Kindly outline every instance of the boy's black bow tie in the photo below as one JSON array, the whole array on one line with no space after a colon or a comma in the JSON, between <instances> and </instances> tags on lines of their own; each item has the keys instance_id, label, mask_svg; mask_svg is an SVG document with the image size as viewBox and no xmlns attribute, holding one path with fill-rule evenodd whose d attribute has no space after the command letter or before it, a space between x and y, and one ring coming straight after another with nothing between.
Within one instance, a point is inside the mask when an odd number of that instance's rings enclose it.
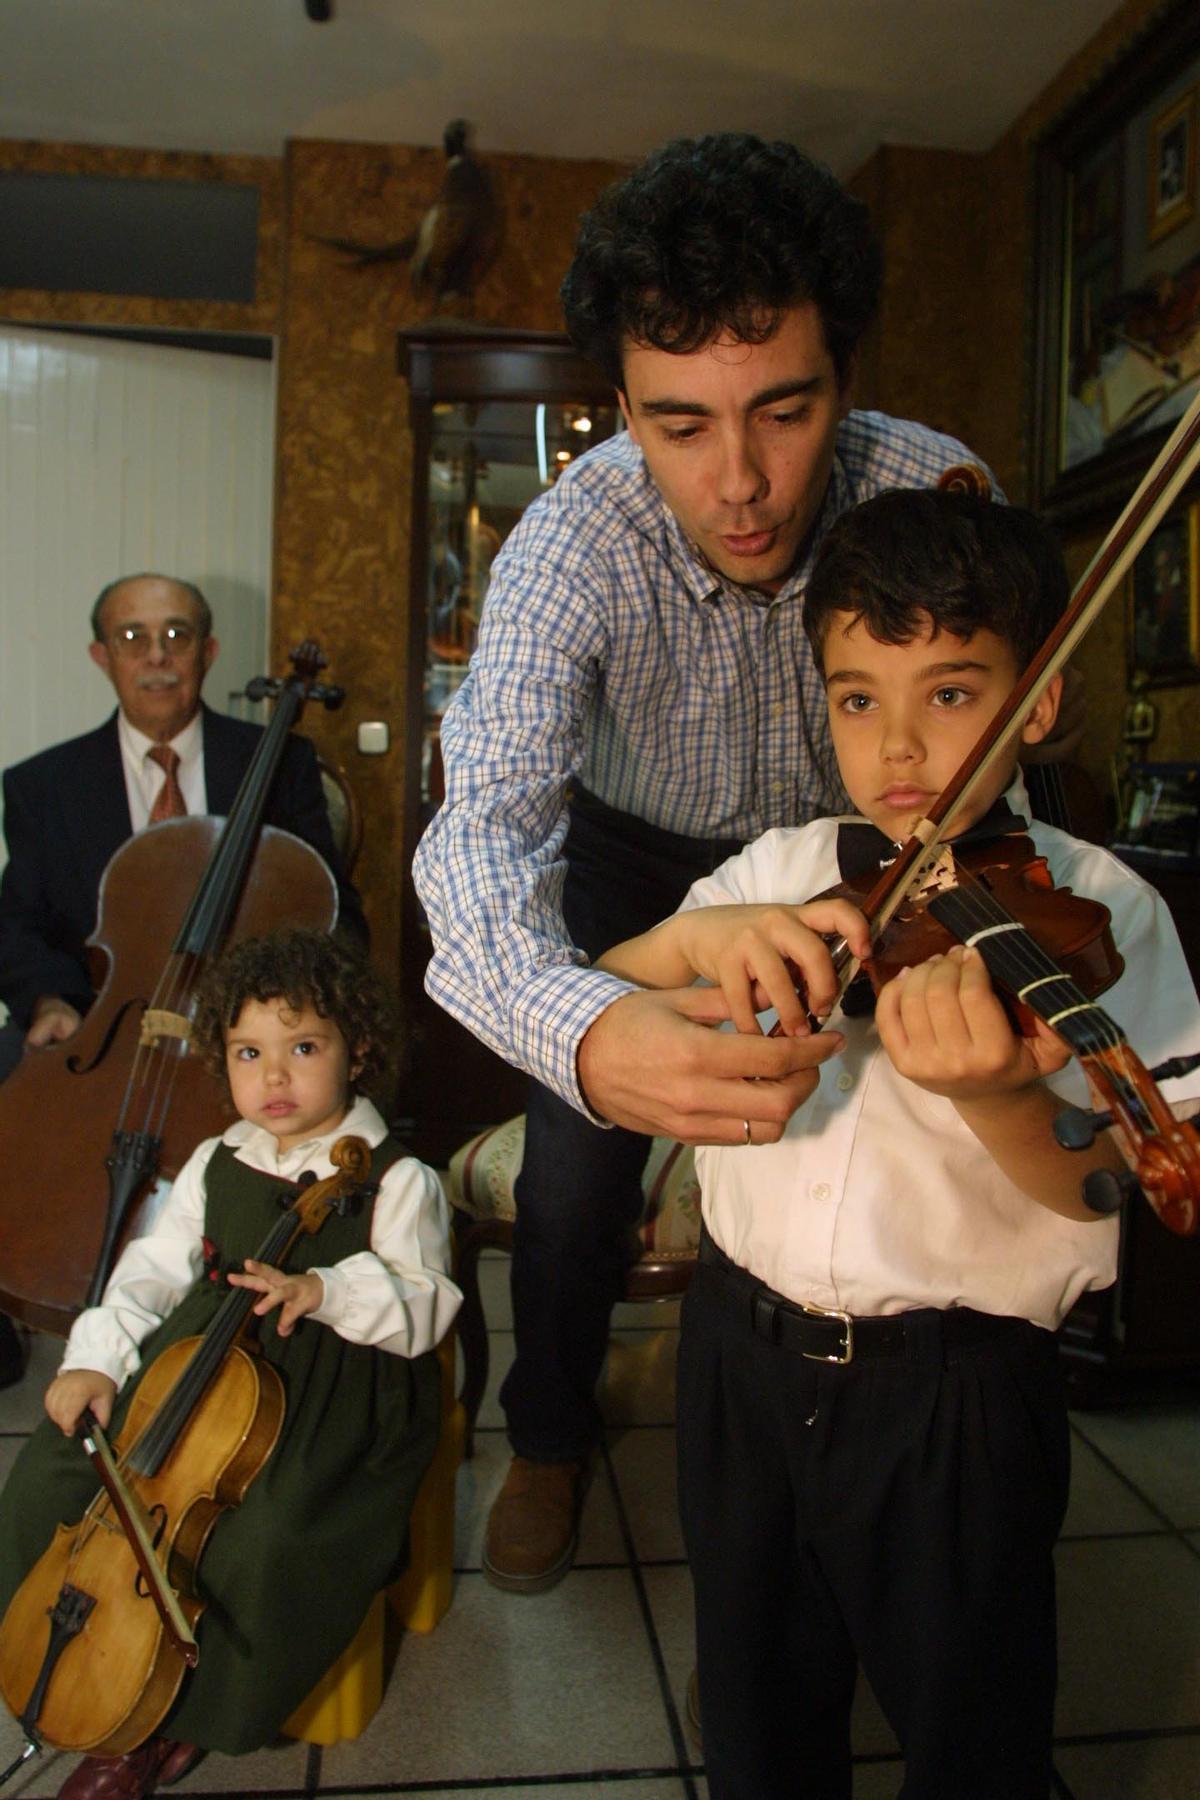
<instances>
[{"instance_id":1,"label":"boy's black bow tie","mask_svg":"<svg viewBox=\"0 0 1200 1800\"><path fill-rule=\"evenodd\" d=\"M875 826L863 819L839 822L837 842L837 858L841 880L858 883L865 878L873 884L885 866L894 859L900 846ZM1010 808L1005 797L1001 796L983 817L952 842L956 847L983 842L1008 833L1028 830L1028 822Z\"/></svg>"}]
</instances>

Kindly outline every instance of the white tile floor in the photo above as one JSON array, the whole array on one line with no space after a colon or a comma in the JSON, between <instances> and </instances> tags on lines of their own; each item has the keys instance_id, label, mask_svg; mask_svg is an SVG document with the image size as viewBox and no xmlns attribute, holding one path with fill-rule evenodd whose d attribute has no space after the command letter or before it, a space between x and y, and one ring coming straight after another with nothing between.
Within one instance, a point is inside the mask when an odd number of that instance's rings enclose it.
<instances>
[{"instance_id":1,"label":"white tile floor","mask_svg":"<svg viewBox=\"0 0 1200 1800\"><path fill-rule=\"evenodd\" d=\"M609 1441L589 1493L576 1568L558 1588L530 1599L500 1594L478 1572L483 1525L508 1457L495 1393L511 1352L504 1259L484 1266L485 1301L492 1326L492 1373L481 1414L475 1460L459 1471L455 1602L435 1633L400 1637L383 1705L360 1739L323 1751L288 1743L241 1760L210 1756L174 1792L183 1795L339 1796L502 1794L506 1800L570 1800L590 1794L617 1800L674 1800L707 1794L700 1753L685 1731L683 1697L692 1659L689 1582L674 1507L673 1369L678 1320L674 1305L618 1308L605 1386ZM1197 1800L1200 1795L1200 1398L1125 1411L1076 1413L1072 1498L1060 1554L1061 1667L1054 1800ZM862 1690L855 1715L855 1800L893 1800L902 1779L894 1741L870 1694ZM38 1414L41 1390L56 1361L57 1344L40 1339L24 1383L0 1395L0 1480ZM4 1794L29 1800L55 1795L71 1761L46 1757L13 1780ZM20 1737L9 1719L0 1720L0 1767L16 1754Z\"/></svg>"}]
</instances>

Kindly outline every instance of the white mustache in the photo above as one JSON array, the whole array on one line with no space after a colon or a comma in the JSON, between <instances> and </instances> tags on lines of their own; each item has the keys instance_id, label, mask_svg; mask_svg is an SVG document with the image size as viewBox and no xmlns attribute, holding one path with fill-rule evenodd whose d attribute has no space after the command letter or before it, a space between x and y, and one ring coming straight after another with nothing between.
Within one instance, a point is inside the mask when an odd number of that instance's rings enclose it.
<instances>
[{"instance_id":1,"label":"white mustache","mask_svg":"<svg viewBox=\"0 0 1200 1800\"><path fill-rule=\"evenodd\" d=\"M139 689L146 690L163 690L173 688L179 685L180 681L178 674L170 672L159 675L145 675L137 678L136 684Z\"/></svg>"}]
</instances>

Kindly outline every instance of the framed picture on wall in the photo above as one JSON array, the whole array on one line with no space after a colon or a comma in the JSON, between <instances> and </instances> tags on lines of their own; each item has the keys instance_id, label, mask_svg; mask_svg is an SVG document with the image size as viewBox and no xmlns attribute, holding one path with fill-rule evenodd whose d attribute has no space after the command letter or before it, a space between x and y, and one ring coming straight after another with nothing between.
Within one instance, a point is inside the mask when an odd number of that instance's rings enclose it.
<instances>
[{"instance_id":1,"label":"framed picture on wall","mask_svg":"<svg viewBox=\"0 0 1200 1800\"><path fill-rule=\"evenodd\" d=\"M1127 624L1130 676L1143 675L1148 686L1178 685L1200 681L1200 500L1171 514L1150 536L1126 579Z\"/></svg>"},{"instance_id":2,"label":"framed picture on wall","mask_svg":"<svg viewBox=\"0 0 1200 1800\"><path fill-rule=\"evenodd\" d=\"M1149 180L1147 209L1148 217L1148 242L1152 244L1171 234L1193 216L1195 209L1197 89L1193 86L1184 95L1167 105L1152 122L1148 154Z\"/></svg>"},{"instance_id":3,"label":"framed picture on wall","mask_svg":"<svg viewBox=\"0 0 1200 1800\"><path fill-rule=\"evenodd\" d=\"M1200 89L1200 5L1174 5L1035 145L1036 206L1034 355L1031 376L1031 467L1034 505L1061 524L1114 509L1122 503L1200 387L1200 208L1196 207L1198 108Z\"/></svg>"}]
</instances>

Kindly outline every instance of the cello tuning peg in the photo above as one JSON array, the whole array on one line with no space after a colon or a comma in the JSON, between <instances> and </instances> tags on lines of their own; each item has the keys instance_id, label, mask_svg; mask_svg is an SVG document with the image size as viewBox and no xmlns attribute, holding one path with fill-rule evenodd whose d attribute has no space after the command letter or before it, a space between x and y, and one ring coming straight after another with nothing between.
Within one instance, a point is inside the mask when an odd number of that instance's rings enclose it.
<instances>
[{"instance_id":1,"label":"cello tuning peg","mask_svg":"<svg viewBox=\"0 0 1200 1800\"><path fill-rule=\"evenodd\" d=\"M1085 1204L1094 1212L1101 1215L1110 1215L1119 1211L1125 1201L1134 1199L1142 1192L1136 1174L1129 1170L1118 1170L1101 1169L1094 1170L1085 1178L1082 1191Z\"/></svg>"},{"instance_id":2,"label":"cello tuning peg","mask_svg":"<svg viewBox=\"0 0 1200 1800\"><path fill-rule=\"evenodd\" d=\"M337 686L323 685L310 689L310 698L314 698L323 703L327 710L333 711L341 706L345 697L345 690Z\"/></svg>"},{"instance_id":3,"label":"cello tuning peg","mask_svg":"<svg viewBox=\"0 0 1200 1800\"><path fill-rule=\"evenodd\" d=\"M1054 1135L1061 1148L1069 1150L1081 1150L1091 1147L1098 1132L1114 1124L1114 1115L1110 1112L1091 1112L1079 1107L1067 1106L1055 1118L1053 1126Z\"/></svg>"}]
</instances>

